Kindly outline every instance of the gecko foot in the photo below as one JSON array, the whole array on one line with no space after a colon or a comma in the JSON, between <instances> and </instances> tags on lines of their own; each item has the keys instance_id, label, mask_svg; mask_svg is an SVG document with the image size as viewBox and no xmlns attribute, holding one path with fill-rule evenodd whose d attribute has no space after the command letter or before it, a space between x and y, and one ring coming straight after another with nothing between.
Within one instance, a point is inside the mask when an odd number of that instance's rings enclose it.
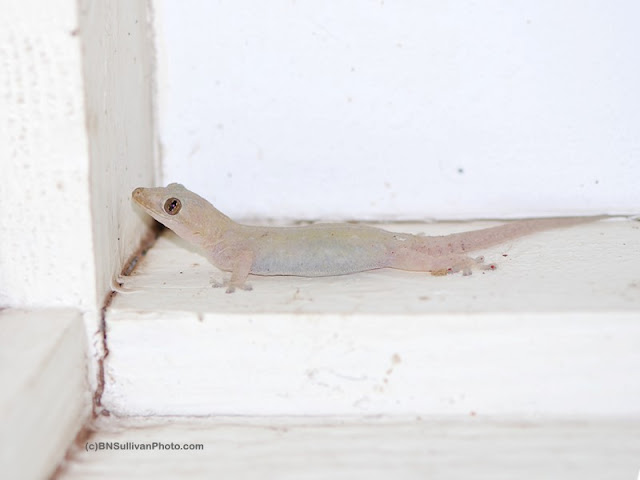
<instances>
[{"instance_id":1,"label":"gecko foot","mask_svg":"<svg viewBox=\"0 0 640 480\"><path fill-rule=\"evenodd\" d=\"M245 285L228 285L226 290L225 293L234 293L236 289L237 288L238 288L245 291L251 291L253 290L252 286L248 284L243 284Z\"/></svg>"},{"instance_id":2,"label":"gecko foot","mask_svg":"<svg viewBox=\"0 0 640 480\"><path fill-rule=\"evenodd\" d=\"M476 263L478 268L482 270L493 270L497 269L497 264L493 263L488 264L484 264L485 258L484 256L480 256L473 259Z\"/></svg>"},{"instance_id":3,"label":"gecko foot","mask_svg":"<svg viewBox=\"0 0 640 480\"><path fill-rule=\"evenodd\" d=\"M497 268L497 264L493 263L488 264L484 264L485 258L484 256L479 256L473 259L476 262L477 266L480 270L496 270Z\"/></svg>"},{"instance_id":4,"label":"gecko foot","mask_svg":"<svg viewBox=\"0 0 640 480\"><path fill-rule=\"evenodd\" d=\"M497 264L493 263L488 264L484 264L485 260L485 256L478 256L472 260L476 263L475 267L481 270L496 270L497 268Z\"/></svg>"},{"instance_id":5,"label":"gecko foot","mask_svg":"<svg viewBox=\"0 0 640 480\"><path fill-rule=\"evenodd\" d=\"M248 283L244 283L240 285L232 283L231 280L225 280L222 286L226 286L227 288L225 292L228 293L234 293L237 287L239 290L250 291L254 288Z\"/></svg>"},{"instance_id":6,"label":"gecko foot","mask_svg":"<svg viewBox=\"0 0 640 480\"><path fill-rule=\"evenodd\" d=\"M230 280L225 280L221 283L213 278L211 278L209 282L212 288L218 288L227 287L224 293L231 293L235 292L236 288L246 291L250 291L253 289L251 285L247 283L240 285L233 285Z\"/></svg>"}]
</instances>

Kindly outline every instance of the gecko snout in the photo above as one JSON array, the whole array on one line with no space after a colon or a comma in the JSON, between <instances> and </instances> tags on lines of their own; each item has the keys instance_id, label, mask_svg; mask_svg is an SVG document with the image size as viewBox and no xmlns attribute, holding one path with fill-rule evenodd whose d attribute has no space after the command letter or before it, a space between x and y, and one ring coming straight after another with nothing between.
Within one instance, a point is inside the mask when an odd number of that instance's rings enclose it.
<instances>
[{"instance_id":1,"label":"gecko snout","mask_svg":"<svg viewBox=\"0 0 640 480\"><path fill-rule=\"evenodd\" d=\"M132 193L132 198L135 199L139 198L141 195L143 191L143 188L141 187L137 187L139 188L135 188Z\"/></svg>"}]
</instances>

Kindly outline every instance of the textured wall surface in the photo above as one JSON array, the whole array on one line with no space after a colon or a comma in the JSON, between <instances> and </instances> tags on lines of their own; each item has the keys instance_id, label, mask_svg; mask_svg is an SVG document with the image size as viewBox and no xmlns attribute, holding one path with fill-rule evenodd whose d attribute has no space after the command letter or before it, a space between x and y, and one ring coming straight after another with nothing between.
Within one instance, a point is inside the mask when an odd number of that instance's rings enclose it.
<instances>
[{"instance_id":1,"label":"textured wall surface","mask_svg":"<svg viewBox=\"0 0 640 480\"><path fill-rule=\"evenodd\" d=\"M2 245L0 252L0 305L27 306L72 306L87 310L99 308L126 260L137 247L149 221L132 207L130 193L134 187L151 184L156 174L156 154L152 100L153 90L152 69L153 51L148 2L55 1L43 2L8 2L0 19L0 139L0 159L4 173L0 189L3 199L11 199L11 208L4 209L0 222Z\"/></svg>"},{"instance_id":2,"label":"textured wall surface","mask_svg":"<svg viewBox=\"0 0 640 480\"><path fill-rule=\"evenodd\" d=\"M94 267L88 180L89 172L88 149L85 124L81 56L76 3L66 0L46 1L28 0L3 2L3 10L0 16L0 140L0 160L3 172L0 191L5 207L0 218L1 245L0 252L0 305L51 306L70 306L90 308L95 306Z\"/></svg>"}]
</instances>

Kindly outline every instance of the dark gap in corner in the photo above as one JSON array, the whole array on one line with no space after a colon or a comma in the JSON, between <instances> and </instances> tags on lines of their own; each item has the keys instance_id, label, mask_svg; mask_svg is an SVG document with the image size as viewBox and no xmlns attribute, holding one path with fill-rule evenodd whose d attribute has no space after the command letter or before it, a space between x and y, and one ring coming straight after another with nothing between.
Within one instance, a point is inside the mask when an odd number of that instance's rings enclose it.
<instances>
[{"instance_id":1,"label":"dark gap in corner","mask_svg":"<svg viewBox=\"0 0 640 480\"><path fill-rule=\"evenodd\" d=\"M89 422L83 426L77 434L72 443L67 450L62 461L60 461L56 468L47 479L49 480L56 480L67 471L68 465L73 459L75 452L79 450L84 450L87 443L97 431Z\"/></svg>"},{"instance_id":2,"label":"dark gap in corner","mask_svg":"<svg viewBox=\"0 0 640 480\"><path fill-rule=\"evenodd\" d=\"M134 271L142 257L144 257L148 251L156 242L165 227L158 222L154 222L152 226L145 236L141 239L139 248L129 257L121 271L120 276L129 276Z\"/></svg>"},{"instance_id":3,"label":"dark gap in corner","mask_svg":"<svg viewBox=\"0 0 640 480\"><path fill-rule=\"evenodd\" d=\"M108 410L102 407L101 399L104 392L105 382L104 362L109 353L107 341L106 318L106 312L117 292L111 291L106 297L100 312L100 318L99 331L101 335L102 343L102 355L98 360L97 386L93 396L93 406L92 411L94 420L98 415L109 416L110 414Z\"/></svg>"},{"instance_id":4,"label":"dark gap in corner","mask_svg":"<svg viewBox=\"0 0 640 480\"><path fill-rule=\"evenodd\" d=\"M93 420L99 416L110 416L110 412L102 404L102 397L104 393L105 383L105 370L104 363L109 354L107 336L106 313L116 295L117 291L111 291L105 298L103 305L100 311L99 330L102 342L102 356L97 360L98 366L97 377L96 381L97 385L96 389L93 395L92 410ZM121 272L121 276L128 276L133 272L139 261L155 243L164 227L155 221L153 225L149 230L142 238L139 247L129 258Z\"/></svg>"}]
</instances>

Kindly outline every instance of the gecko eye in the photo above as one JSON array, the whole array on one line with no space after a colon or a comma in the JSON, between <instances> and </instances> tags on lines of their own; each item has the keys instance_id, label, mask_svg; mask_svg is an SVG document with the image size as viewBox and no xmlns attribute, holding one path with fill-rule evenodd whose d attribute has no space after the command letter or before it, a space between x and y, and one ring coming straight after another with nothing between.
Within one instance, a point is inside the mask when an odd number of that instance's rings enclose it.
<instances>
[{"instance_id":1,"label":"gecko eye","mask_svg":"<svg viewBox=\"0 0 640 480\"><path fill-rule=\"evenodd\" d=\"M164 210L167 214L172 215L176 215L181 209L181 202L178 198L172 197L168 199L167 199L165 203L164 204Z\"/></svg>"}]
</instances>

